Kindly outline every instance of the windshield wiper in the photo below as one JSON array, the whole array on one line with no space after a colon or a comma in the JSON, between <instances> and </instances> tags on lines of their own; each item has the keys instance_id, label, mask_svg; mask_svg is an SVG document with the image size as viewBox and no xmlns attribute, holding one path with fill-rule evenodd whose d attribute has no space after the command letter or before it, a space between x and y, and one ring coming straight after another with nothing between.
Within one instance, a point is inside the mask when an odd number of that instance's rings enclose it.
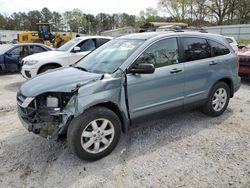
<instances>
[{"instance_id":1,"label":"windshield wiper","mask_svg":"<svg viewBox=\"0 0 250 188\"><path fill-rule=\"evenodd\" d=\"M71 66L73 67L86 72L90 72L88 70L82 67L78 66Z\"/></svg>"}]
</instances>

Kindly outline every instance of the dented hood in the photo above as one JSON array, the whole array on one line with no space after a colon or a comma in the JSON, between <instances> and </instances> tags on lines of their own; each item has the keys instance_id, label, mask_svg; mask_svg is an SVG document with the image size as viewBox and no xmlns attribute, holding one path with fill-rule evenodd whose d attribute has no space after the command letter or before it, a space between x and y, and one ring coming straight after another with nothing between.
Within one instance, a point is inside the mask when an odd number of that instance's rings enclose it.
<instances>
[{"instance_id":1,"label":"dented hood","mask_svg":"<svg viewBox=\"0 0 250 188\"><path fill-rule=\"evenodd\" d=\"M21 85L20 90L23 95L27 97L34 97L40 94L48 92L70 92L74 89L76 88L77 84L83 85L96 80L101 79L102 75L103 74L98 74L86 72L72 67L68 68L62 68L45 73L35 77L27 81Z\"/></svg>"}]
</instances>

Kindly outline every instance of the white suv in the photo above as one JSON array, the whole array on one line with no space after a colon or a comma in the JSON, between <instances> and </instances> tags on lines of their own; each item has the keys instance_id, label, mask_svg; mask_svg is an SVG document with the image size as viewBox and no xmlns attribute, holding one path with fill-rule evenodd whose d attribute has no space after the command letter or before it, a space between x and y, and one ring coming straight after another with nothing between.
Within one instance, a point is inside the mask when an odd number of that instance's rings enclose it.
<instances>
[{"instance_id":1,"label":"white suv","mask_svg":"<svg viewBox=\"0 0 250 188\"><path fill-rule=\"evenodd\" d=\"M37 75L38 74L48 71L49 69L53 69L61 67L66 67L73 64L85 56L89 53L102 45L112 39L111 37L93 36L89 36L85 37L78 37L71 40L66 43L55 51L50 51L28 56L23 59L21 63L23 64L21 72L23 76L27 79L27 78L31 78Z\"/></svg>"}]
</instances>

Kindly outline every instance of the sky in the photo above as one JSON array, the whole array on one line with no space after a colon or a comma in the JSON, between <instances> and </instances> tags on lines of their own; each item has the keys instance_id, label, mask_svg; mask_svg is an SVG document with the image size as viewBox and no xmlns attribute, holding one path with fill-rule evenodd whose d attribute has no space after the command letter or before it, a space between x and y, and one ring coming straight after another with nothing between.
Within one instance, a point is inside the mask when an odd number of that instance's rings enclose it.
<instances>
[{"instance_id":1,"label":"sky","mask_svg":"<svg viewBox=\"0 0 250 188\"><path fill-rule=\"evenodd\" d=\"M0 0L0 13L9 15L13 13L13 12L17 12L22 11L27 12L31 10L40 10L44 7L48 7L50 11L57 11L61 13L72 9L77 8L81 10L85 13L89 13L95 15L102 12L107 14L120 13L125 13L134 15L138 15L141 10L144 10L149 7L157 8L157 0L69 0L13 0Z\"/></svg>"}]
</instances>

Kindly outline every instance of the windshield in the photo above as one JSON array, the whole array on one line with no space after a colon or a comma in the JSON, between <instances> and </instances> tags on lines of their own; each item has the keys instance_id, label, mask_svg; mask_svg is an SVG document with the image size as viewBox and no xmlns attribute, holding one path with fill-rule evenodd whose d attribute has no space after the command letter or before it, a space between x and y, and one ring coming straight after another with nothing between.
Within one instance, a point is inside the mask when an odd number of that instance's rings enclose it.
<instances>
[{"instance_id":1,"label":"windshield","mask_svg":"<svg viewBox=\"0 0 250 188\"><path fill-rule=\"evenodd\" d=\"M82 40L83 39L78 38L74 38L76 39L73 39L67 42L56 50L60 51L64 51L65 52L71 49L72 48Z\"/></svg>"},{"instance_id":2,"label":"windshield","mask_svg":"<svg viewBox=\"0 0 250 188\"><path fill-rule=\"evenodd\" d=\"M13 45L9 44L2 44L4 45L0 45L0 54L4 54L5 53L13 47Z\"/></svg>"},{"instance_id":3,"label":"windshield","mask_svg":"<svg viewBox=\"0 0 250 188\"><path fill-rule=\"evenodd\" d=\"M90 72L99 73L112 73L116 71L120 66L140 45L144 43L145 40L131 39L114 39L99 48L84 58L74 66L79 67L81 67L86 70Z\"/></svg>"}]
</instances>

